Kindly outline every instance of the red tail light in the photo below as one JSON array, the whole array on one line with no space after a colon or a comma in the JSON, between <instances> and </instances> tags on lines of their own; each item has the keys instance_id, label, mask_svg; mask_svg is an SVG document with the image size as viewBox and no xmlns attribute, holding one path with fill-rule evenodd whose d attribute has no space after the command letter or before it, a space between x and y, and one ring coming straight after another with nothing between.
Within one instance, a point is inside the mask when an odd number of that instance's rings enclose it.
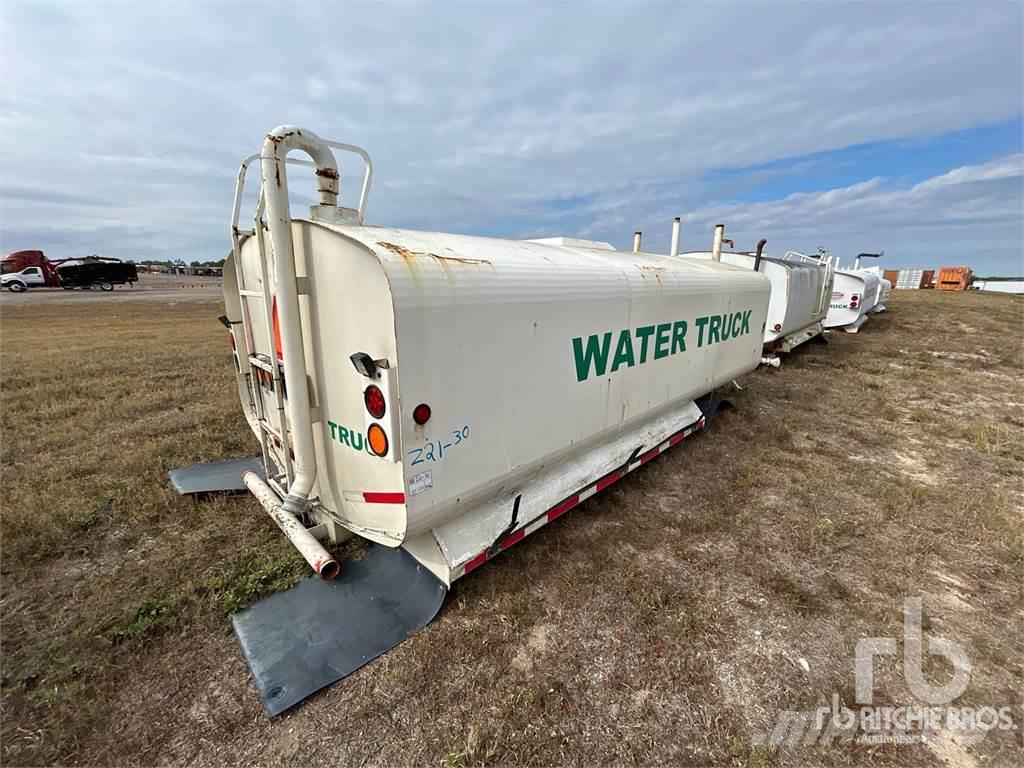
<instances>
[{"instance_id":1,"label":"red tail light","mask_svg":"<svg viewBox=\"0 0 1024 768\"><path fill-rule=\"evenodd\" d=\"M375 385L370 384L364 391L364 403L367 410L374 419L382 419L386 410L386 404L384 396L381 390Z\"/></svg>"},{"instance_id":2,"label":"red tail light","mask_svg":"<svg viewBox=\"0 0 1024 768\"><path fill-rule=\"evenodd\" d=\"M421 403L414 408L413 413L413 419L416 424L421 425L425 424L429 419L431 415L431 410L430 406L424 403Z\"/></svg>"}]
</instances>

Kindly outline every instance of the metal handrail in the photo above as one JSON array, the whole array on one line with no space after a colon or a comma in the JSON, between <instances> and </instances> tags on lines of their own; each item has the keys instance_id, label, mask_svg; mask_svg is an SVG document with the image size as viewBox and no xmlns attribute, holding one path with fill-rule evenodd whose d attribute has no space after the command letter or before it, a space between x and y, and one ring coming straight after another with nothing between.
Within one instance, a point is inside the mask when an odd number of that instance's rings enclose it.
<instances>
[{"instance_id":1,"label":"metal handrail","mask_svg":"<svg viewBox=\"0 0 1024 768\"><path fill-rule=\"evenodd\" d=\"M818 312L824 311L828 298L830 279L836 268L832 263L832 257L826 253L820 253L817 257L808 255L795 251L787 251L783 258L784 261L791 261L798 258L801 263L808 263L820 266L826 269L825 279L823 281L821 294L819 298Z\"/></svg>"},{"instance_id":2,"label":"metal handrail","mask_svg":"<svg viewBox=\"0 0 1024 768\"><path fill-rule=\"evenodd\" d=\"M344 150L358 155L363 159L365 167L364 174L357 211L359 224L363 225L365 218L365 212L373 174L373 164L368 152L359 146L324 140L323 143L332 148ZM231 225L232 235L241 234L237 228L240 217L246 177L249 166L260 157L258 152L245 158L241 163L236 182ZM287 164L311 167L315 167L315 162L298 158L286 158ZM262 185L259 197L262 198ZM237 257L234 247L233 254ZM259 198L257 204L259 206Z\"/></svg>"},{"instance_id":3,"label":"metal handrail","mask_svg":"<svg viewBox=\"0 0 1024 768\"><path fill-rule=\"evenodd\" d=\"M272 290L268 262L270 258L276 259L264 240L266 201L266 178L262 179L253 217L253 229L244 231L238 229L248 167L255 161L264 157L262 152L248 156L242 162L237 175L231 222L232 252L239 290L245 290L240 251L242 237L255 236L257 240L263 281L261 297L264 303L265 324L271 356L270 365L275 387L277 418L276 426L282 436L287 435L291 419L283 401L282 366L275 353L272 307L276 291ZM358 146L339 142L315 139L320 145L358 155L363 160L365 169L356 213L359 226L364 223L366 207L373 174L372 160L366 150ZM337 173L331 178L317 178L321 204L337 205ZM251 358L254 347L250 313L247 298L243 293L242 304L246 359ZM281 451L285 473L285 481L289 491L295 476L295 471L287 442L282 439ZM317 168L318 164L311 160L283 157L284 164ZM263 444L264 460L269 469L269 448L264 437ZM265 422L267 414L259 407L257 418ZM304 429L305 418L300 418L298 428ZM332 165L337 169L337 161L330 152ZM297 390L293 395L293 400L302 394ZM281 318L282 329L288 324ZM267 137L269 142L274 139L273 134ZM287 199L284 208L287 217Z\"/></svg>"}]
</instances>

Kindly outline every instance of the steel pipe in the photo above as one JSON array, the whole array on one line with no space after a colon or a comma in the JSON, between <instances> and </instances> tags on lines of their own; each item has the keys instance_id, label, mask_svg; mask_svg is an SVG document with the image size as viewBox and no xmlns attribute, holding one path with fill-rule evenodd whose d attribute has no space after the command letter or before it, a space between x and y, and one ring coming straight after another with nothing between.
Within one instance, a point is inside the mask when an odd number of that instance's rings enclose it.
<instances>
[{"instance_id":1,"label":"steel pipe","mask_svg":"<svg viewBox=\"0 0 1024 768\"><path fill-rule=\"evenodd\" d=\"M246 486L256 498L296 549L322 579L330 580L336 577L341 569L338 562L317 540L310 531L292 514L286 510L280 498L266 482L256 473L251 471L244 474L243 479Z\"/></svg>"},{"instance_id":2,"label":"steel pipe","mask_svg":"<svg viewBox=\"0 0 1024 768\"><path fill-rule=\"evenodd\" d=\"M721 261L721 254L724 235L724 224L715 224L712 256L712 260L719 262Z\"/></svg>"},{"instance_id":3,"label":"steel pipe","mask_svg":"<svg viewBox=\"0 0 1024 768\"><path fill-rule=\"evenodd\" d=\"M264 199L273 251L274 294L277 304L282 345L281 354L288 389L287 414L293 440L293 474L283 508L294 516L303 511L316 478L313 431L299 308L286 171L286 160L289 150L296 149L306 152L316 164L316 175L320 205L336 206L338 190L338 174L336 161L330 147L312 132L293 126L281 126L268 133L260 154Z\"/></svg>"},{"instance_id":4,"label":"steel pipe","mask_svg":"<svg viewBox=\"0 0 1024 768\"><path fill-rule=\"evenodd\" d=\"M673 257L678 256L681 226L681 217L675 217L673 221L672 230L670 253Z\"/></svg>"},{"instance_id":5,"label":"steel pipe","mask_svg":"<svg viewBox=\"0 0 1024 768\"><path fill-rule=\"evenodd\" d=\"M767 241L766 239L761 239L757 245L754 264L754 272L759 271L760 264L762 259L762 253Z\"/></svg>"},{"instance_id":6,"label":"steel pipe","mask_svg":"<svg viewBox=\"0 0 1024 768\"><path fill-rule=\"evenodd\" d=\"M642 239L642 234L639 230L634 233L633 252L636 253L640 252Z\"/></svg>"}]
</instances>

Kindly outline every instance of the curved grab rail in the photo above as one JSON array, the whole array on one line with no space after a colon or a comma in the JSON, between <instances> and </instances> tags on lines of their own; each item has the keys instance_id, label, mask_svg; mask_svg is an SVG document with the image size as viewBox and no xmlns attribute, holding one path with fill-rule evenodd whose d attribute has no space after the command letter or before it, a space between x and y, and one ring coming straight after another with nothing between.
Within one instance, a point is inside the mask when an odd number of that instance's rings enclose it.
<instances>
[{"instance_id":1,"label":"curved grab rail","mask_svg":"<svg viewBox=\"0 0 1024 768\"><path fill-rule=\"evenodd\" d=\"M364 224L366 207L373 176L373 164L368 151L358 146L332 141L323 140L324 144L334 149L338 149L358 155L364 162L364 174L357 211L359 224ZM238 227L247 173L250 165L261 157L259 153L255 153L243 159L238 172L236 182L231 223L233 254L237 256L236 236L242 234ZM315 162L298 158L286 158L287 164L316 168ZM261 189L254 218L259 218L263 211Z\"/></svg>"}]
</instances>

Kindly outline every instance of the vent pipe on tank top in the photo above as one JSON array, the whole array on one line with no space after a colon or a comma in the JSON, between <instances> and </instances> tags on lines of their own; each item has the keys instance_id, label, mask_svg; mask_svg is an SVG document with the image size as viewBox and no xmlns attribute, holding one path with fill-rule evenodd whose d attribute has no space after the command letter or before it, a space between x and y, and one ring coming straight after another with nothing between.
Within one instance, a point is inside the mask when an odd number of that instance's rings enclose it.
<instances>
[{"instance_id":1,"label":"vent pipe on tank top","mask_svg":"<svg viewBox=\"0 0 1024 768\"><path fill-rule=\"evenodd\" d=\"M673 257L678 256L679 251L679 247L681 224L681 217L675 217L673 221L672 229L670 253Z\"/></svg>"}]
</instances>

